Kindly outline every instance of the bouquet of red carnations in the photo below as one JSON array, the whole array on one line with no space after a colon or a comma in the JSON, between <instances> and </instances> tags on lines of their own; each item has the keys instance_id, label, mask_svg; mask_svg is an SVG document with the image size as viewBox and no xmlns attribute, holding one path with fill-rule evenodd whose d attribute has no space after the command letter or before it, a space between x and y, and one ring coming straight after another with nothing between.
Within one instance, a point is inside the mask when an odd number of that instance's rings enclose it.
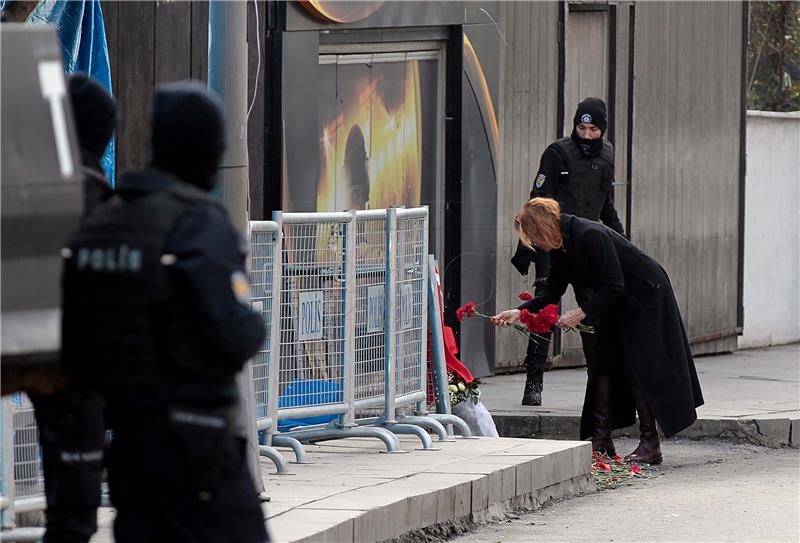
<instances>
[{"instance_id":1,"label":"bouquet of red carnations","mask_svg":"<svg viewBox=\"0 0 800 543\"><path fill-rule=\"evenodd\" d=\"M520 311L519 322L511 324L514 330L525 335L537 343L541 340L549 342L549 338L540 335L549 333L558 321L559 316L558 305L550 304L534 314L524 309ZM456 315L459 321L476 316L488 319L493 317L479 312L474 302L469 302L456 311ZM574 329L583 332L594 333L593 327L579 324ZM520 300L527 301L534 298L529 292L523 292L519 294Z\"/></svg>"}]
</instances>

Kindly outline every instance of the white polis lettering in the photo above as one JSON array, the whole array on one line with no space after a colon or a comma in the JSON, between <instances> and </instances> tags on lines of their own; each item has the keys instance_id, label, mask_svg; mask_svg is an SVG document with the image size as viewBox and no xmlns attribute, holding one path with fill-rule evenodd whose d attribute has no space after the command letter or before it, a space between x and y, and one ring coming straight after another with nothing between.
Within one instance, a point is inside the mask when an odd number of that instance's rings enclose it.
<instances>
[{"instance_id":1,"label":"white polis lettering","mask_svg":"<svg viewBox=\"0 0 800 543\"><path fill-rule=\"evenodd\" d=\"M298 340L303 341L321 339L323 338L323 312L324 296L322 291L312 291L299 293L299 313Z\"/></svg>"},{"instance_id":2,"label":"white polis lettering","mask_svg":"<svg viewBox=\"0 0 800 543\"><path fill-rule=\"evenodd\" d=\"M132 248L125 244L116 247L94 248L83 247L78 252L77 270L83 270L90 269L96 272L128 272L137 273L141 270L142 264L142 253L140 249Z\"/></svg>"},{"instance_id":3,"label":"white polis lettering","mask_svg":"<svg viewBox=\"0 0 800 543\"><path fill-rule=\"evenodd\" d=\"M400 284L400 330L406 330L411 328L413 323L413 288L411 284Z\"/></svg>"},{"instance_id":4,"label":"white polis lettering","mask_svg":"<svg viewBox=\"0 0 800 543\"><path fill-rule=\"evenodd\" d=\"M372 333L384 331L385 309L385 287L382 285L374 285L367 288L367 333Z\"/></svg>"}]
</instances>

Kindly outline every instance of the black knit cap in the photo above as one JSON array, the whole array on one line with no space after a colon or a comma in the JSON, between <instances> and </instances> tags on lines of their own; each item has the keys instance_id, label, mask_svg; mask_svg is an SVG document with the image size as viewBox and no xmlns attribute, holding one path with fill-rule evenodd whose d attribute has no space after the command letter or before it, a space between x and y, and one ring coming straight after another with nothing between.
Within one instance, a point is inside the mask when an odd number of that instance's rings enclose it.
<instances>
[{"instance_id":1,"label":"black knit cap","mask_svg":"<svg viewBox=\"0 0 800 543\"><path fill-rule=\"evenodd\" d=\"M98 165L110 141L117 123L117 108L114 99L101 83L83 72L77 72L69 76L68 83L69 94L78 137L84 161L91 164Z\"/></svg>"},{"instance_id":2,"label":"black knit cap","mask_svg":"<svg viewBox=\"0 0 800 543\"><path fill-rule=\"evenodd\" d=\"M581 123L593 124L599 128L605 133L607 126L607 117L606 104L601 98L589 97L579 103L573 121L575 126Z\"/></svg>"},{"instance_id":3,"label":"black knit cap","mask_svg":"<svg viewBox=\"0 0 800 543\"><path fill-rule=\"evenodd\" d=\"M187 80L161 85L156 89L151 116L151 145L153 154L152 161L153 165L169 172L187 182L208 190L212 189L216 181L215 176L226 145L225 122L222 103L219 97L200 82Z\"/></svg>"}]
</instances>

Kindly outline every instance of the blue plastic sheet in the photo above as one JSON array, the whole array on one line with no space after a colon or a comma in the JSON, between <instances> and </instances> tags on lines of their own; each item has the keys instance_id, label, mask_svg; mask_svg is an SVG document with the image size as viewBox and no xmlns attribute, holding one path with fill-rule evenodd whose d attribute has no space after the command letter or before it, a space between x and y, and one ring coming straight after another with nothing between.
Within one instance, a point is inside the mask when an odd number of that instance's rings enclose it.
<instances>
[{"instance_id":1,"label":"blue plastic sheet","mask_svg":"<svg viewBox=\"0 0 800 543\"><path fill-rule=\"evenodd\" d=\"M288 384L278 402L279 408L297 407L330 403L339 403L343 399L341 386L336 382L311 379L313 380L296 380ZM281 420L278 427L279 431L284 432L294 427L328 423L336 418L335 414L295 419L289 419Z\"/></svg>"},{"instance_id":2,"label":"blue plastic sheet","mask_svg":"<svg viewBox=\"0 0 800 543\"><path fill-rule=\"evenodd\" d=\"M27 24L51 24L56 27L58 38L61 43L65 72L70 73L78 71L85 72L100 81L113 95L110 65L104 22L100 0L71 1L41 0L28 17ZM113 187L115 176L115 140L113 138L102 159L102 165ZM0 0L0 9L5 7L7 0Z\"/></svg>"}]
</instances>

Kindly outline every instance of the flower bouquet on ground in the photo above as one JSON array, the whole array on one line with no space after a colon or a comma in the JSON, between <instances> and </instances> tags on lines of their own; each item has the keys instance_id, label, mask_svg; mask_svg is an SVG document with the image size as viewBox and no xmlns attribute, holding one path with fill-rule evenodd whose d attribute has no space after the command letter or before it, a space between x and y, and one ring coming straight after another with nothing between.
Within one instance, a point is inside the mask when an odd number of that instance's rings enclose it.
<instances>
[{"instance_id":1,"label":"flower bouquet on ground","mask_svg":"<svg viewBox=\"0 0 800 543\"><path fill-rule=\"evenodd\" d=\"M477 380L466 381L452 371L448 371L448 385L452 414L462 419L468 426L473 435L480 436L499 437L493 420L488 410L480 400L480 393Z\"/></svg>"},{"instance_id":2,"label":"flower bouquet on ground","mask_svg":"<svg viewBox=\"0 0 800 543\"><path fill-rule=\"evenodd\" d=\"M592 475L595 481L598 490L608 490L617 488L621 486L629 485L633 484L633 480L637 478L651 478L651 468L645 464L645 468L635 463L629 463L618 456L609 457L607 454L592 450Z\"/></svg>"},{"instance_id":3,"label":"flower bouquet on ground","mask_svg":"<svg viewBox=\"0 0 800 543\"><path fill-rule=\"evenodd\" d=\"M478 382L474 379L470 381L465 380L453 372L448 370L448 385L451 408L463 401L468 399L477 405L480 398L480 392L478 388Z\"/></svg>"}]
</instances>

